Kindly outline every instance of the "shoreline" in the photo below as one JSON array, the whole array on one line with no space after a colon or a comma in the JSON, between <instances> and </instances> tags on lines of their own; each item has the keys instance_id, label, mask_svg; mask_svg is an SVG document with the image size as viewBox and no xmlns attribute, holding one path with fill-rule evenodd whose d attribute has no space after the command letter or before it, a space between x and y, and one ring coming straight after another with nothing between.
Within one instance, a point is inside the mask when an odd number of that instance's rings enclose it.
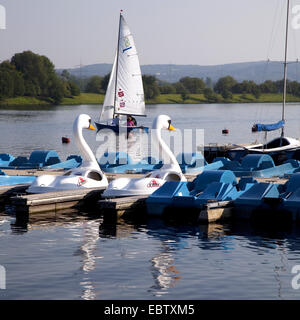
<instances>
[{"instance_id":1,"label":"shoreline","mask_svg":"<svg viewBox=\"0 0 300 320\"><path fill-rule=\"evenodd\" d=\"M186 99L184 101L180 94L162 94L154 99L146 100L146 104L152 105L157 104L214 104L257 103L282 103L282 94L262 94L257 100L252 94L234 94L231 99L226 99L220 98L220 101L216 102L210 102L206 100L203 94L188 94ZM72 98L64 98L61 104L55 106L76 105L99 105L103 104L105 95L104 94L82 93L80 95ZM6 99L0 102L0 107L19 107L46 106L54 106L53 104L44 100L33 97L18 97ZM300 97L289 95L287 95L287 102L294 103L300 102Z\"/></svg>"}]
</instances>

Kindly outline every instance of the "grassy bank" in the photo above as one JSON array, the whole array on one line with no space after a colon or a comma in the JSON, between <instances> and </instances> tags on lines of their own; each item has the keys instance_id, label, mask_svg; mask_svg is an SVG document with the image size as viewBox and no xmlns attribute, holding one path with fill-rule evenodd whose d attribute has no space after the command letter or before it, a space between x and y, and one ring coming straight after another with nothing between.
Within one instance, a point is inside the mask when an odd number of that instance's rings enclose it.
<instances>
[{"instance_id":1,"label":"grassy bank","mask_svg":"<svg viewBox=\"0 0 300 320\"><path fill-rule=\"evenodd\" d=\"M209 103L205 98L203 94L188 94L185 100L182 99L181 95L177 94L164 94L159 96L155 100L151 100L145 101L149 104L191 104L195 104ZM232 99L223 99L221 95L218 95L219 103L259 103L278 102L282 102L282 94L263 94L257 99L251 94L233 94ZM287 102L300 102L300 98L292 95L287 95Z\"/></svg>"},{"instance_id":2,"label":"grassy bank","mask_svg":"<svg viewBox=\"0 0 300 320\"><path fill-rule=\"evenodd\" d=\"M203 94L188 94L185 100L183 100L180 94L160 94L157 98L150 100L145 101L148 104L199 104L208 103ZM253 95L249 94L234 94L231 99L224 99L218 95L219 101L218 103L257 103L278 102L282 102L282 94L262 94L257 100ZM104 100L104 94L82 93L79 96L71 98L64 98L61 105L69 105L92 104L102 104ZM0 106L30 106L47 105L51 105L51 103L47 101L38 99L34 97L19 97L13 98L6 99L0 102ZM293 96L291 95L287 95L287 102L300 102L300 97Z\"/></svg>"},{"instance_id":3,"label":"grassy bank","mask_svg":"<svg viewBox=\"0 0 300 320\"><path fill-rule=\"evenodd\" d=\"M61 104L64 105L71 105L90 104L103 104L104 100L104 95L102 94L86 93L82 93L78 96L76 96L72 98L64 98Z\"/></svg>"},{"instance_id":4,"label":"grassy bank","mask_svg":"<svg viewBox=\"0 0 300 320\"><path fill-rule=\"evenodd\" d=\"M62 105L71 105L92 104L102 104L104 100L104 95L99 94L87 93L83 93L78 96L71 98L64 98L61 104ZM0 101L0 107L9 106L25 106L52 105L49 101L32 97L17 97L15 98L11 98Z\"/></svg>"},{"instance_id":5,"label":"grassy bank","mask_svg":"<svg viewBox=\"0 0 300 320\"><path fill-rule=\"evenodd\" d=\"M50 103L46 101L32 97L14 97L16 98L11 98L0 101L0 106L31 106L46 105L50 105Z\"/></svg>"}]
</instances>

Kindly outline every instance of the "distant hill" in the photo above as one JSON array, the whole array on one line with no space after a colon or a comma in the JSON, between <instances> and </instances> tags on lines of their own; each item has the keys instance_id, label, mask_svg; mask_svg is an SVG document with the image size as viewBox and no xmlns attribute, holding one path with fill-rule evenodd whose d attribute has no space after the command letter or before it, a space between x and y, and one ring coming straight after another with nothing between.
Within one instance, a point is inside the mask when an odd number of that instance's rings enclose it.
<instances>
[{"instance_id":1,"label":"distant hill","mask_svg":"<svg viewBox=\"0 0 300 320\"><path fill-rule=\"evenodd\" d=\"M158 79L169 82L176 82L181 78L186 76L202 78L210 77L215 82L221 77L229 75L233 76L237 81L252 80L258 83L264 82L266 80L279 80L283 78L283 66L282 62L271 62L261 61L255 62L236 63L210 66L190 65L159 64L155 65L145 65L141 66L142 74L155 75ZM104 76L111 71L112 65L110 64L94 64L81 67L82 68L67 69L70 73L78 77L90 77L94 75ZM300 81L300 65L296 64L288 64L288 79ZM61 72L63 70L57 70L57 72Z\"/></svg>"}]
</instances>

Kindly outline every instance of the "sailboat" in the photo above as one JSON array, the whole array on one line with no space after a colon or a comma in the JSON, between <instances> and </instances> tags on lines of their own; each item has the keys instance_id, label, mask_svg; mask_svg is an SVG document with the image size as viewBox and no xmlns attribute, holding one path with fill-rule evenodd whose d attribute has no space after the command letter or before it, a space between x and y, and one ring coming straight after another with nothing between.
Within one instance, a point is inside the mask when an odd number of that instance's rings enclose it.
<instances>
[{"instance_id":1,"label":"sailboat","mask_svg":"<svg viewBox=\"0 0 300 320\"><path fill-rule=\"evenodd\" d=\"M267 132L281 129L281 133L280 137L278 137L264 144L259 144L241 147L230 150L229 155L233 158L237 157L236 156L238 152L246 153L266 153L272 156L277 160L277 156L288 151L294 151L300 149L300 141L294 138L286 137L284 133L285 123L286 92L287 84L287 69L288 61L287 63L288 45L289 17L290 5L290 0L287 0L287 10L285 44L284 73L283 91L282 115L281 120L276 123L270 124L263 124L257 123L252 126L252 132L265 132L265 136L267 139Z\"/></svg>"},{"instance_id":2,"label":"sailboat","mask_svg":"<svg viewBox=\"0 0 300 320\"><path fill-rule=\"evenodd\" d=\"M126 116L145 116L145 108L144 93L140 66L136 48L134 42L133 37L121 11L120 13L118 39L117 49L108 85L102 110L99 121L95 123L98 131L102 129L110 129L117 133L121 132L122 129L129 132L137 128L145 128L134 126L131 127L127 126Z\"/></svg>"}]
</instances>

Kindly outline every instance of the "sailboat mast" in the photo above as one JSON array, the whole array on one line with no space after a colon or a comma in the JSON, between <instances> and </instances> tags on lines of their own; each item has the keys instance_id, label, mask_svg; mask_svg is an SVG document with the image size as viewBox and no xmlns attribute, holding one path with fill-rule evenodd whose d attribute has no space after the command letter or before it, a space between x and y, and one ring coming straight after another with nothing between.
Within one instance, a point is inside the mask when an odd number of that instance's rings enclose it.
<instances>
[{"instance_id":1,"label":"sailboat mast","mask_svg":"<svg viewBox=\"0 0 300 320\"><path fill-rule=\"evenodd\" d=\"M286 28L285 45L285 49L284 68L284 77L283 96L282 117L283 122L285 119L285 112L286 98L287 80L287 63L288 45L288 39L289 21L289 16L290 4L290 0L287 0L287 9ZM282 128L281 137L284 137L284 125Z\"/></svg>"},{"instance_id":2,"label":"sailboat mast","mask_svg":"<svg viewBox=\"0 0 300 320\"><path fill-rule=\"evenodd\" d=\"M117 51L116 68L115 85L114 102L114 109L113 118L115 117L116 103L117 87L117 83L118 67L119 53L120 37L120 33L121 23L122 9L120 13L119 24L118 38L117 45Z\"/></svg>"}]
</instances>

